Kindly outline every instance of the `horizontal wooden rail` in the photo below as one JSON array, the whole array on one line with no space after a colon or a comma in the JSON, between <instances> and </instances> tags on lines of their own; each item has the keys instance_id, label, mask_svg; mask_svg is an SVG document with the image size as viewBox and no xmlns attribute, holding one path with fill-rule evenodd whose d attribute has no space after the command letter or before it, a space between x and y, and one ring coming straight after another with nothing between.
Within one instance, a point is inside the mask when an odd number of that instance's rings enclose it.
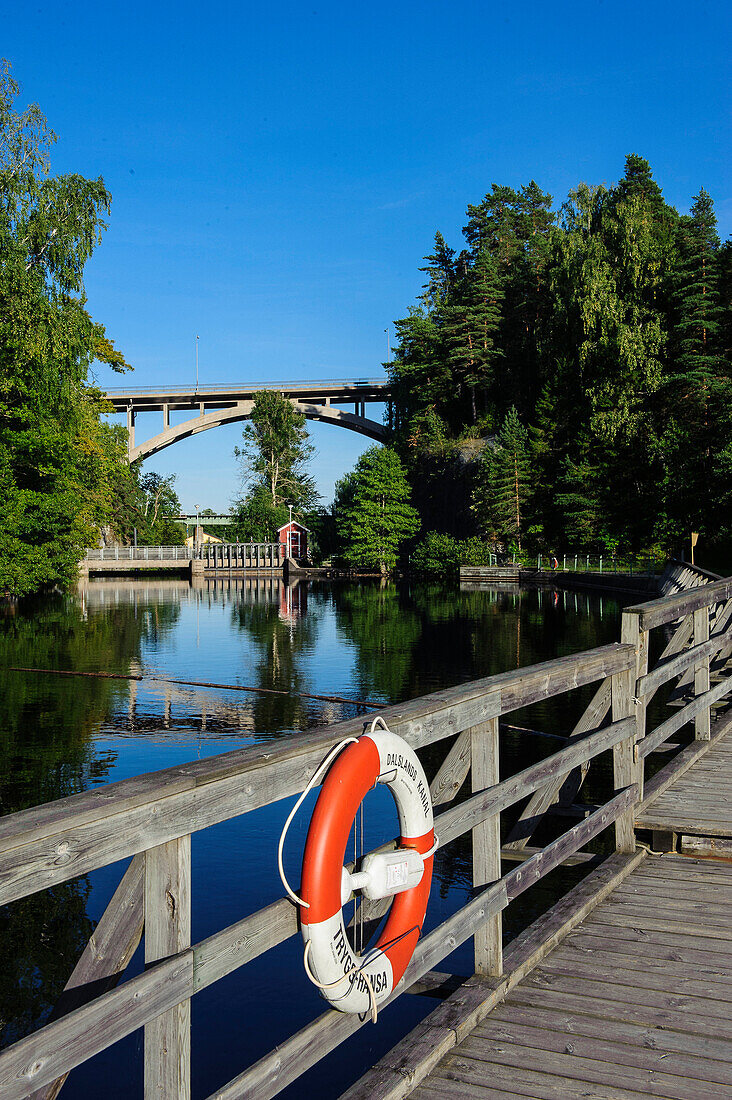
<instances>
[{"instance_id":1,"label":"horizontal wooden rail","mask_svg":"<svg viewBox=\"0 0 732 1100\"><path fill-rule=\"evenodd\" d=\"M646 695L650 692L654 692L664 683L697 664L701 660L714 654L726 646L732 644L732 628L723 634L715 634L706 642L696 645L669 659L660 663L650 672L638 679L637 684L637 693Z\"/></svg>"},{"instance_id":2,"label":"horizontal wooden rail","mask_svg":"<svg viewBox=\"0 0 732 1100\"><path fill-rule=\"evenodd\" d=\"M144 973L10 1046L0 1056L0 1095L5 1100L23 1100L31 1092L53 1081L191 995L193 976L193 953L189 950L159 963Z\"/></svg>"},{"instance_id":3,"label":"horizontal wooden rail","mask_svg":"<svg viewBox=\"0 0 732 1100\"><path fill-rule=\"evenodd\" d=\"M577 825L548 847L490 886L418 943L406 972L389 999L388 1004L469 938L494 913L500 912L516 897L611 824L633 804L637 790L633 787L622 791L596 813ZM313 1021L211 1096L208 1100L240 1100L255 1097L259 1100L269 1100L361 1027L364 1022L359 1017L330 1010Z\"/></svg>"},{"instance_id":4,"label":"horizontal wooden rail","mask_svg":"<svg viewBox=\"0 0 732 1100\"><path fill-rule=\"evenodd\" d=\"M561 775L620 743L634 734L634 719L628 718L591 734L509 778L467 799L463 802L435 817L435 831L441 847L487 818L510 807L536 790L557 775Z\"/></svg>"},{"instance_id":5,"label":"horizontal wooden rail","mask_svg":"<svg viewBox=\"0 0 732 1100\"><path fill-rule=\"evenodd\" d=\"M645 758L685 725L706 709L713 703L723 698L732 692L732 677L729 677L693 700L649 734L638 744L637 749L639 758Z\"/></svg>"},{"instance_id":6,"label":"horizontal wooden rail","mask_svg":"<svg viewBox=\"0 0 732 1100\"><path fill-rule=\"evenodd\" d=\"M353 718L318 732L240 750L127 780L0 819L0 905L11 901L278 800L301 792L328 750L346 736L360 735L364 727L364 718ZM632 646L617 644L472 682L380 711L392 730L417 748L453 736L486 720L628 669L634 658Z\"/></svg>"},{"instance_id":7,"label":"horizontal wooden rail","mask_svg":"<svg viewBox=\"0 0 732 1100\"><path fill-rule=\"evenodd\" d=\"M638 614L641 629L647 631L674 621L699 609L730 598L732 594L732 577L718 582L704 584L681 593L671 595L624 609Z\"/></svg>"}]
</instances>

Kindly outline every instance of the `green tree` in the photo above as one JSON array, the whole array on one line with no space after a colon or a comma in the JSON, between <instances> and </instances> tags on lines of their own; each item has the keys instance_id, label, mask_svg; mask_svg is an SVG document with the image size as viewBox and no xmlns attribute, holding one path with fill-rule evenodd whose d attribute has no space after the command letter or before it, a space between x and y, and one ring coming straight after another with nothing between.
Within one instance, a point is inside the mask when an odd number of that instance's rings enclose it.
<instances>
[{"instance_id":1,"label":"green tree","mask_svg":"<svg viewBox=\"0 0 732 1100\"><path fill-rule=\"evenodd\" d=\"M495 445L485 447L475 495L479 524L486 533L514 543L520 552L527 525L527 510L534 488L534 480L528 431L520 423L516 409L512 407L506 415Z\"/></svg>"},{"instance_id":2,"label":"green tree","mask_svg":"<svg viewBox=\"0 0 732 1100\"><path fill-rule=\"evenodd\" d=\"M244 476L252 492L258 488L266 489L273 510L284 504L291 504L300 510L311 508L317 503L318 495L312 478L306 471L307 462L314 453L314 447L309 443L304 415L296 410L292 404L277 391L263 390L255 394L252 415L243 432L244 446L235 452L242 462Z\"/></svg>"},{"instance_id":3,"label":"green tree","mask_svg":"<svg viewBox=\"0 0 732 1100\"><path fill-rule=\"evenodd\" d=\"M671 542L680 540L691 530L714 536L719 528L718 516L724 514L722 503L727 494L726 454L732 447L729 410L732 403L732 366L724 351L724 313L720 285L720 247L712 199L704 189L696 196L689 215L680 219L677 231L677 261L672 281L671 365L661 397L662 428L659 449L664 469L663 485L664 509L659 525L661 533Z\"/></svg>"},{"instance_id":4,"label":"green tree","mask_svg":"<svg viewBox=\"0 0 732 1100\"><path fill-rule=\"evenodd\" d=\"M350 565L375 567L384 572L394 569L400 548L406 539L416 534L420 525L417 513L410 503L410 491L405 470L396 452L389 448L374 446L364 452L353 471L336 486L336 520L345 558Z\"/></svg>"},{"instance_id":5,"label":"green tree","mask_svg":"<svg viewBox=\"0 0 732 1100\"><path fill-rule=\"evenodd\" d=\"M55 138L39 108L33 104L20 114L14 106L20 91L5 62L0 72L0 500L0 589L19 596L46 586L71 582L85 547L95 543L111 502L111 485L120 463L113 436L103 428L99 416L108 409L100 391L88 381L90 364L97 358L119 370L125 367L124 360L86 310L82 278L85 263L100 240L111 199L101 179L87 180L78 175L49 176L49 149Z\"/></svg>"},{"instance_id":6,"label":"green tree","mask_svg":"<svg viewBox=\"0 0 732 1100\"><path fill-rule=\"evenodd\" d=\"M277 530L287 522L289 513L287 507L281 503L273 506L270 490L264 483L255 484L247 496L236 501L232 509L232 529L234 537L246 542L270 542L274 540Z\"/></svg>"},{"instance_id":7,"label":"green tree","mask_svg":"<svg viewBox=\"0 0 732 1100\"><path fill-rule=\"evenodd\" d=\"M496 261L486 249L481 249L471 263L468 253L462 253L458 261L455 290L452 296L440 308L440 318L445 354L451 369L453 386L468 397L470 423L477 423L479 405L482 414L489 412L495 392L494 379L495 363L502 357L496 341L501 315L502 288Z\"/></svg>"}]
</instances>

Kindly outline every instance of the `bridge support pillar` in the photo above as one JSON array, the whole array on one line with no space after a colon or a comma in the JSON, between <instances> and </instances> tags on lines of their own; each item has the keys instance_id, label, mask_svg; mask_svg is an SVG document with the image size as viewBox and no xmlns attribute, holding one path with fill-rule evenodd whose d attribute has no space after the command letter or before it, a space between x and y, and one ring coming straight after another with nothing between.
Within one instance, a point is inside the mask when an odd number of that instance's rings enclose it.
<instances>
[{"instance_id":1,"label":"bridge support pillar","mask_svg":"<svg viewBox=\"0 0 732 1100\"><path fill-rule=\"evenodd\" d=\"M132 406L127 406L127 422L128 444L128 455L131 455L135 445L135 419L136 415Z\"/></svg>"},{"instance_id":2,"label":"bridge support pillar","mask_svg":"<svg viewBox=\"0 0 732 1100\"><path fill-rule=\"evenodd\" d=\"M170 424L169 405L164 403L162 407L163 415L163 424L164 430L169 428Z\"/></svg>"}]
</instances>

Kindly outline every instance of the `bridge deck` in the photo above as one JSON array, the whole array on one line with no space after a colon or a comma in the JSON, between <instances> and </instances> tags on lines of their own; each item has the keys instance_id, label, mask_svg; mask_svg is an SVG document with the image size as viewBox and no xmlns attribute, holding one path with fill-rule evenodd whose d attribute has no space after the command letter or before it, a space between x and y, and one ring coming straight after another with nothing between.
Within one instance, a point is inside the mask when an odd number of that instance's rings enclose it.
<instances>
[{"instance_id":1,"label":"bridge deck","mask_svg":"<svg viewBox=\"0 0 732 1100\"><path fill-rule=\"evenodd\" d=\"M647 801L636 821L639 827L677 834L686 837L705 838L711 842L709 847L713 849L715 840L732 837L732 724L727 720L725 733L714 742L707 752L669 786Z\"/></svg>"},{"instance_id":2,"label":"bridge deck","mask_svg":"<svg viewBox=\"0 0 732 1100\"><path fill-rule=\"evenodd\" d=\"M527 1097L557 1100L592 1096L593 1100L638 1100L650 1096L682 1100L721 1100L732 1097L732 866L726 863L671 856L647 859L468 1035L440 1063L412 1094L418 1100L468 1096L488 1100Z\"/></svg>"}]
</instances>

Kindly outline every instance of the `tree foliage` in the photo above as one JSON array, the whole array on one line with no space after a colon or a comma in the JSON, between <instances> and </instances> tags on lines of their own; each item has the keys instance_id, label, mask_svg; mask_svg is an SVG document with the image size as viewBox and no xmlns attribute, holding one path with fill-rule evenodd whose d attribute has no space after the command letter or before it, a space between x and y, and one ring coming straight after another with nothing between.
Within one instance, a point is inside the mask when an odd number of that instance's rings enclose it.
<instances>
[{"instance_id":1,"label":"tree foliage","mask_svg":"<svg viewBox=\"0 0 732 1100\"><path fill-rule=\"evenodd\" d=\"M364 452L353 471L337 484L335 501L336 521L345 560L351 565L373 567L387 572L395 567L400 549L405 540L416 534L420 526L417 513L410 502L410 490L404 468L397 454L390 448L375 446Z\"/></svg>"},{"instance_id":2,"label":"tree foliage","mask_svg":"<svg viewBox=\"0 0 732 1100\"><path fill-rule=\"evenodd\" d=\"M399 340L390 369L394 400L391 416L395 447L405 463L425 527L465 536L479 528L493 539L532 538L537 545L568 543L594 550L608 544L630 552L659 544L674 552L693 529L708 541L732 539L729 472L732 458L732 242L720 245L712 200L702 188L686 217L668 205L646 159L631 153L616 186L578 184L555 216L550 199L534 181L518 189L495 184L479 203L468 205L462 252L451 247L439 232L422 268L428 278L419 302L395 326ZM459 523L441 490L444 472L464 458L466 440L476 436L488 443L474 469L472 522L462 510ZM494 439L507 430L508 417L513 425L511 446ZM510 490L510 454L513 458L513 507Z\"/></svg>"},{"instance_id":3,"label":"tree foliage","mask_svg":"<svg viewBox=\"0 0 732 1100\"><path fill-rule=\"evenodd\" d=\"M252 415L243 432L244 446L235 452L241 460L245 492L233 505L234 529L241 539L257 541L270 541L279 527L287 521L289 513L287 505L292 503L295 513L300 515L314 508L319 498L313 479L307 471L307 463L315 451L309 439L304 415L277 391L263 390L255 394Z\"/></svg>"},{"instance_id":4,"label":"tree foliage","mask_svg":"<svg viewBox=\"0 0 732 1100\"><path fill-rule=\"evenodd\" d=\"M531 457L528 432L520 422L515 407L511 407L505 418L495 444L487 446L481 459L475 494L479 528L494 539L498 539L520 551L528 522L527 511L534 489L534 470Z\"/></svg>"},{"instance_id":5,"label":"tree foliage","mask_svg":"<svg viewBox=\"0 0 732 1100\"><path fill-rule=\"evenodd\" d=\"M16 595L71 581L84 548L95 543L112 503L112 485L125 461L113 432L101 423L100 415L108 409L102 394L90 380L89 369L96 358L118 369L125 369L124 359L86 310L82 279L84 266L101 238L111 200L102 180L88 180L76 175L49 176L49 150L55 139L37 105L18 112L15 103L20 91L5 62L0 73L0 500L0 590Z\"/></svg>"}]
</instances>

